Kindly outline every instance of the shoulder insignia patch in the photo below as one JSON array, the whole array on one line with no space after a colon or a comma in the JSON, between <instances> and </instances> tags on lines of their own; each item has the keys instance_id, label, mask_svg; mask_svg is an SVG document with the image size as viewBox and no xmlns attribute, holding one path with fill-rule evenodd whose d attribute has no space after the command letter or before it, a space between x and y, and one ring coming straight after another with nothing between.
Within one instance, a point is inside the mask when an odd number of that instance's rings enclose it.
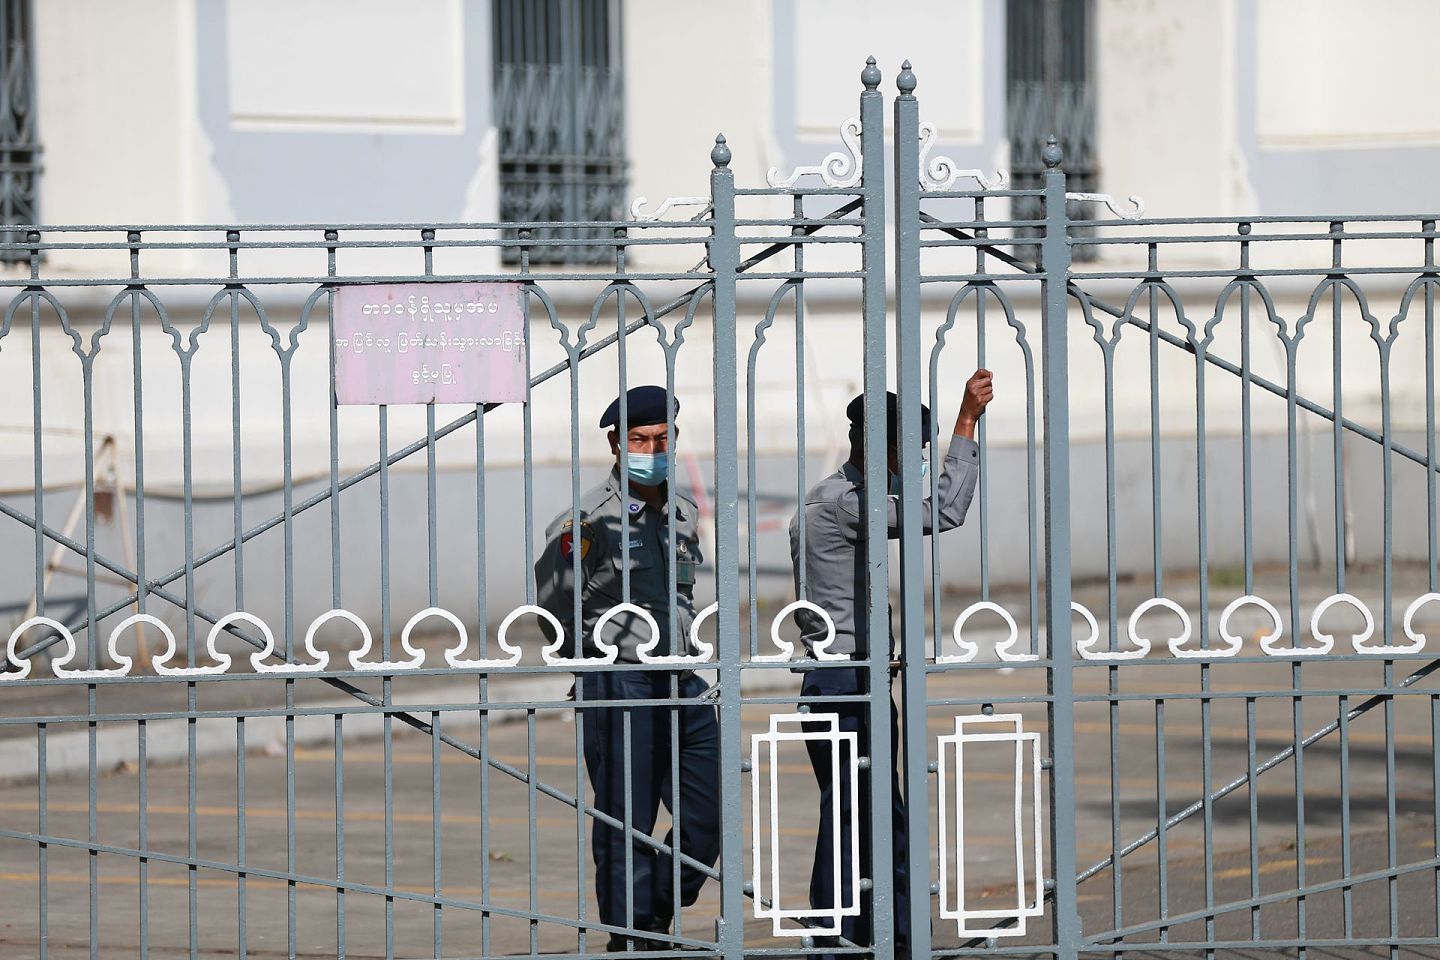
<instances>
[{"instance_id":1,"label":"shoulder insignia patch","mask_svg":"<svg viewBox=\"0 0 1440 960\"><path fill-rule=\"evenodd\" d=\"M566 561L573 561L574 541L574 532L571 524L567 522L565 531L561 534L559 543L561 554ZM582 560L586 557L593 544L594 538L594 532L588 523L582 521L580 528L580 555Z\"/></svg>"}]
</instances>

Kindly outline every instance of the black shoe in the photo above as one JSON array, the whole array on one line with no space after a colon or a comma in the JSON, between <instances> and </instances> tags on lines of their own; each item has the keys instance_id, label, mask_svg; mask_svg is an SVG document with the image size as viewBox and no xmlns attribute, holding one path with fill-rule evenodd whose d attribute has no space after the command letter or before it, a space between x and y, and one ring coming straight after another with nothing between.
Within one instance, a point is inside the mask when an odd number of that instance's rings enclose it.
<instances>
[{"instance_id":1,"label":"black shoe","mask_svg":"<svg viewBox=\"0 0 1440 960\"><path fill-rule=\"evenodd\" d=\"M673 945L666 941L657 940L637 934L611 934L606 948L606 952L619 953L638 951L664 951L674 949ZM656 927L653 923L636 923L636 929L640 931L668 934L669 926L668 921L663 928Z\"/></svg>"}]
</instances>

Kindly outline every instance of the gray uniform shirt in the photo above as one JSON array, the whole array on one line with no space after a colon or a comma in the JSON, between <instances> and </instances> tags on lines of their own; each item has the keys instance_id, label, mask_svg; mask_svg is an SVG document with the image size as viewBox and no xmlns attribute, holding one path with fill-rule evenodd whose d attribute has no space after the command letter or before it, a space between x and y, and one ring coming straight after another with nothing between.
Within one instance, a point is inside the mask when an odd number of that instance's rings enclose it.
<instances>
[{"instance_id":1,"label":"gray uniform shirt","mask_svg":"<svg viewBox=\"0 0 1440 960\"><path fill-rule=\"evenodd\" d=\"M667 656L671 651L671 628L673 623L679 653L690 653L689 632L695 615L693 593L696 570L701 561L696 524L697 509L694 500L677 488L673 518L663 504L658 511L635 499L623 502L619 472L613 469L605 481L581 496L579 533L574 530L572 510L565 510L547 526L545 547L535 566L538 604L553 614L563 627L567 641L560 652L574 658L577 596L584 657L600 656L594 641L595 624L608 610L625 601L623 586L625 543L629 545L629 602L651 613L660 628L660 644L650 653ZM639 616L626 612L609 621L604 639L620 648L619 661L638 662L637 647L649 640L649 627ZM677 543L671 555L670 530L673 525ZM672 573L676 588L673 615L671 603ZM541 621L544 632L553 641L552 629ZM577 551L579 556L579 587L575 577Z\"/></svg>"},{"instance_id":2,"label":"gray uniform shirt","mask_svg":"<svg viewBox=\"0 0 1440 960\"><path fill-rule=\"evenodd\" d=\"M836 637L828 651L863 658L868 655L867 621L863 614L866 594L863 472L847 461L838 471L816 484L808 493L803 508L807 520L805 554L809 595L802 597L826 611L835 623ZM935 524L928 489L921 505L921 527L924 534L952 529L962 524L976 489L978 466L978 445L971 439L953 435L938 484L939 524ZM823 619L803 608L794 615L807 653L813 654L813 645L828 633ZM798 596L800 545L798 515L790 523L791 558ZM888 538L899 539L899 497L887 496Z\"/></svg>"}]
</instances>

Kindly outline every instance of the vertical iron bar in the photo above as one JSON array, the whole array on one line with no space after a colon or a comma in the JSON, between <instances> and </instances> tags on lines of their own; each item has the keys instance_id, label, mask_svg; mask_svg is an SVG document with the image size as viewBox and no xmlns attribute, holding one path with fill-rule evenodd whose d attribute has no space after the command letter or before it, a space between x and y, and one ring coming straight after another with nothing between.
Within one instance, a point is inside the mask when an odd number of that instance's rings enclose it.
<instances>
[{"instance_id":1,"label":"vertical iron bar","mask_svg":"<svg viewBox=\"0 0 1440 960\"><path fill-rule=\"evenodd\" d=\"M41 837L48 835L48 780L47 723L41 722L36 724L37 772L37 803L38 807L37 830ZM41 960L47 960L49 953L48 897L48 844L42 839L37 844L39 902L38 906L39 954ZM142 897L146 888L142 884ZM142 802L142 819L144 807Z\"/></svg>"},{"instance_id":2,"label":"vertical iron bar","mask_svg":"<svg viewBox=\"0 0 1440 960\"><path fill-rule=\"evenodd\" d=\"M1117 650L1119 625L1118 594L1118 525L1115 400L1115 348L1119 338L1118 334L1101 345L1104 371L1106 493L1106 524L1107 650ZM1112 681L1118 680L1118 676L1112 668ZM1118 685L1112 682L1111 688L1114 693Z\"/></svg>"},{"instance_id":3,"label":"vertical iron bar","mask_svg":"<svg viewBox=\"0 0 1440 960\"><path fill-rule=\"evenodd\" d=\"M31 310L32 442L33 472L33 513L35 520L34 532L35 600L36 616L46 615L45 566L43 441L44 427L42 408L43 385L41 363L40 291L44 289L38 285L40 257L38 246L32 246L30 253L30 273L32 285L27 288ZM29 231L26 240L34 245L40 242L40 234L36 231ZM47 941L42 929L42 944Z\"/></svg>"},{"instance_id":4,"label":"vertical iron bar","mask_svg":"<svg viewBox=\"0 0 1440 960\"><path fill-rule=\"evenodd\" d=\"M1252 595L1254 591L1253 451L1251 429L1252 416L1250 322L1251 285L1247 283L1240 288L1241 303L1240 350L1242 474L1242 506L1244 595ZM1250 241L1245 239L1240 242L1240 270L1248 274L1250 267ZM1251 231L1250 223L1240 223L1238 230L1242 237L1248 237Z\"/></svg>"},{"instance_id":5,"label":"vertical iron bar","mask_svg":"<svg viewBox=\"0 0 1440 960\"><path fill-rule=\"evenodd\" d=\"M1342 876L1348 879L1353 872L1350 770L1349 696L1340 695L1337 705L1339 728L1341 807L1341 854ZM1345 938L1353 937L1353 887L1346 886L1342 888L1342 918Z\"/></svg>"},{"instance_id":6,"label":"vertical iron bar","mask_svg":"<svg viewBox=\"0 0 1440 960\"><path fill-rule=\"evenodd\" d=\"M1071 632L1070 527L1067 288L1070 260L1065 203L1065 175L1060 166L1062 154L1052 135L1044 151L1046 230L1042 243L1044 296L1042 333L1046 527L1047 634L1051 666L1047 672L1051 745L1050 818L1055 891L1054 918L1058 960L1076 960L1081 934L1076 882L1073 654Z\"/></svg>"},{"instance_id":7,"label":"vertical iron bar","mask_svg":"<svg viewBox=\"0 0 1440 960\"><path fill-rule=\"evenodd\" d=\"M889 721L891 630L889 602L889 555L887 517L887 463L877 452L887 449L886 398L886 321L887 317L884 155L883 95L877 90L882 75L869 60L862 76L861 114L863 233L862 249L863 289L863 386L865 402L863 495L866 585L866 670L868 701L865 706L869 720L869 768L861 786L862 800L868 796L871 825L870 877L852 879L857 888L853 895L863 902L864 892L858 889L861 880L870 880L872 932L861 931L860 936L872 935L875 960L892 960L895 955L891 783L892 729ZM908 61L900 76L904 80L909 74Z\"/></svg>"},{"instance_id":8,"label":"vertical iron bar","mask_svg":"<svg viewBox=\"0 0 1440 960\"><path fill-rule=\"evenodd\" d=\"M1204 333L1201 339L1191 337L1196 356L1196 474L1198 605L1199 648L1207 650L1210 646L1207 465L1206 354L1210 341L1210 333ZM1203 845L1204 890L1206 909L1214 905L1214 811L1211 793L1212 757L1212 700L1202 697L1200 705L1202 761ZM1208 661L1200 664L1200 684L1202 692L1210 692L1212 683L1211 666ZM1210 915L1205 918L1205 937L1207 944L1215 940L1215 917ZM1243 494L1247 522L1249 493L1247 488ZM1215 951L1207 948L1204 960L1214 960Z\"/></svg>"},{"instance_id":9,"label":"vertical iron bar","mask_svg":"<svg viewBox=\"0 0 1440 960\"><path fill-rule=\"evenodd\" d=\"M901 643L904 720L905 793L911 804L906 828L910 955L928 957L931 947L930 836L927 707L927 665L921 513L923 493L919 454L922 449L920 327L920 209L918 101L913 94L917 82L907 60L898 79L899 96L894 100L895 240L895 370L899 402L900 498ZM872 726L885 725L886 704L876 696L871 703ZM877 757L871 763L889 777L888 765ZM877 887L889 878L879 874L873 879Z\"/></svg>"},{"instance_id":10,"label":"vertical iron bar","mask_svg":"<svg viewBox=\"0 0 1440 960\"><path fill-rule=\"evenodd\" d=\"M247 791L246 763L247 753L245 716L236 716L236 783L237 903L237 952L240 960L248 957L247 875L246 866L247 828L246 817Z\"/></svg>"},{"instance_id":11,"label":"vertical iron bar","mask_svg":"<svg viewBox=\"0 0 1440 960\"><path fill-rule=\"evenodd\" d=\"M626 288L622 286L616 290L618 385L618 432L620 450L628 451L628 433L630 426L628 403L628 341L626 307ZM633 517L628 508L621 511L620 545L621 549L621 598L624 603L631 603L632 591L630 532ZM621 468L618 472L620 483L620 502L628 507L631 495L629 471ZM625 269L625 246L618 242L615 247L616 276L623 276ZM622 228L615 231L617 240L626 236L626 231Z\"/></svg>"},{"instance_id":12,"label":"vertical iron bar","mask_svg":"<svg viewBox=\"0 0 1440 960\"><path fill-rule=\"evenodd\" d=\"M488 614L486 537L485 420L484 413L485 407L483 403L476 405L475 428L476 531L477 587L477 657L484 658L488 656ZM487 679L487 674L479 674L479 681L483 687ZM525 518L528 526L528 513Z\"/></svg>"},{"instance_id":13,"label":"vertical iron bar","mask_svg":"<svg viewBox=\"0 0 1440 960\"><path fill-rule=\"evenodd\" d=\"M192 334L191 351L181 352L182 402L182 477L184 508L184 537L186 666L195 667L196 627L196 589L194 545L193 432L191 365L196 342ZM198 896L196 867L193 862L197 854L198 827L196 813L196 737L197 683L192 679L186 681L187 731L186 759L187 803L187 856L193 861L186 866L189 956L194 960L198 957Z\"/></svg>"},{"instance_id":14,"label":"vertical iron bar","mask_svg":"<svg viewBox=\"0 0 1440 960\"><path fill-rule=\"evenodd\" d=\"M529 922L529 953L533 956L539 952L539 926L535 916L539 914L539 851L537 827L538 817L537 801L538 797L537 786L538 774L536 740L536 713L532 707L526 713L527 733L527 766L526 789L527 793L529 886L528 893L529 910L532 916ZM629 758L627 754L627 771Z\"/></svg>"},{"instance_id":15,"label":"vertical iron bar","mask_svg":"<svg viewBox=\"0 0 1440 960\"><path fill-rule=\"evenodd\" d=\"M196 756L197 748L197 683L191 680L186 682L188 718L187 726L187 855L191 861L187 866L187 896L189 953L192 960L197 960L199 954L198 945L198 872L194 861L198 855L197 782ZM190 657L193 662L194 652L192 641L190 652ZM193 600L187 599L187 604L193 607ZM187 555L192 555L191 551L187 549Z\"/></svg>"},{"instance_id":16,"label":"vertical iron bar","mask_svg":"<svg viewBox=\"0 0 1440 960\"><path fill-rule=\"evenodd\" d=\"M433 893L437 901L433 908L433 947L436 958L443 957L443 908L439 900L442 894L442 836L443 832L442 787L440 747L442 737L441 724L442 712L432 710L430 735L431 747L432 794L431 814L432 820L432 837Z\"/></svg>"},{"instance_id":17,"label":"vertical iron bar","mask_svg":"<svg viewBox=\"0 0 1440 960\"><path fill-rule=\"evenodd\" d=\"M333 284L326 289L326 324L330 390L328 398L330 481L329 499L330 515L331 583L331 609L341 609L341 540L339 481L339 443L338 406L335 401L334 293ZM336 904L336 950L338 959L345 957L347 946L346 937L344 871L344 785L343 762L343 714L334 715L335 822ZM337 251L338 231L328 228L323 235L327 243L327 277L334 278L337 273Z\"/></svg>"},{"instance_id":18,"label":"vertical iron bar","mask_svg":"<svg viewBox=\"0 0 1440 960\"><path fill-rule=\"evenodd\" d=\"M1165 701L1158 698L1155 702L1155 732L1157 845L1156 849L1158 880L1157 893L1158 915L1161 922L1169 918L1168 829L1167 825L1165 733L1166 735ZM1158 931L1160 943L1169 942L1169 926L1161 926Z\"/></svg>"},{"instance_id":19,"label":"vertical iron bar","mask_svg":"<svg viewBox=\"0 0 1440 960\"><path fill-rule=\"evenodd\" d=\"M1385 759L1386 831L1387 867L1391 872L1387 880L1389 935L1391 942L1389 949L1390 960L1400 960L1399 947L1395 941L1400 937L1400 903L1399 878L1394 872L1398 865L1396 740L1395 729L1395 698L1388 694L1384 699ZM1383 666L1383 685L1386 690L1394 690L1394 661L1387 659ZM1387 626L1389 613L1387 609Z\"/></svg>"},{"instance_id":20,"label":"vertical iron bar","mask_svg":"<svg viewBox=\"0 0 1440 960\"><path fill-rule=\"evenodd\" d=\"M1150 407L1151 502L1153 579L1153 596L1163 596L1163 527L1161 466L1162 460L1160 415L1159 410L1160 398L1158 289L1158 247L1152 242L1148 247L1148 269L1150 279L1146 280L1149 308L1148 346L1149 350Z\"/></svg>"},{"instance_id":21,"label":"vertical iron bar","mask_svg":"<svg viewBox=\"0 0 1440 960\"><path fill-rule=\"evenodd\" d=\"M976 438L980 453L977 485L979 520L979 593L981 601L989 601L991 584L990 523L989 473L987 451L988 426L983 416L977 426ZM987 297L983 290L975 297L976 319L976 367L985 368L987 360L986 339L986 309ZM939 414L936 408L931 414Z\"/></svg>"},{"instance_id":22,"label":"vertical iron bar","mask_svg":"<svg viewBox=\"0 0 1440 960\"><path fill-rule=\"evenodd\" d=\"M1343 358L1341 284L1333 278L1339 276L1342 264L1342 242L1339 236L1343 230L1343 222L1335 221L1330 223L1330 232L1335 238L1332 242L1332 278L1329 288L1332 305L1332 406L1334 414L1332 430L1332 461L1334 484L1334 530L1336 558L1335 593L1345 593L1347 527L1344 458L1342 362Z\"/></svg>"},{"instance_id":23,"label":"vertical iron bar","mask_svg":"<svg viewBox=\"0 0 1440 960\"><path fill-rule=\"evenodd\" d=\"M788 284L781 286L772 298L763 320L756 327L746 366L745 394L746 448L745 460L747 493L745 506L746 520L746 559L747 613L750 657L759 656L759 564L760 566L757 508L757 411L756 397L759 353L764 343L765 333L774 320L780 304L788 288ZM805 510L799 509L796 515L802 515ZM804 505L803 494L799 502Z\"/></svg>"},{"instance_id":24,"label":"vertical iron bar","mask_svg":"<svg viewBox=\"0 0 1440 960\"><path fill-rule=\"evenodd\" d=\"M137 721L137 765L138 769L137 812L137 846L142 852L148 850L148 745L148 730L144 718ZM142 960L148 960L149 934L148 858L142 854L139 858L139 955ZM42 898L44 888L42 884Z\"/></svg>"},{"instance_id":25,"label":"vertical iron bar","mask_svg":"<svg viewBox=\"0 0 1440 960\"><path fill-rule=\"evenodd\" d=\"M482 696L479 711L480 744L479 749L480 771L480 790L479 797L481 812L480 854L481 892L480 898L483 903L488 903L490 898L490 786L489 728L490 718L485 699L487 684L482 681ZM481 954L488 957L491 953L492 917L488 910L481 910ZM577 866L579 876L583 878L583 861ZM583 793L576 793L576 797L584 797ZM584 765L577 761L577 768Z\"/></svg>"},{"instance_id":26,"label":"vertical iron bar","mask_svg":"<svg viewBox=\"0 0 1440 960\"><path fill-rule=\"evenodd\" d=\"M1437 452L1435 414L1436 406L1435 371L1435 272L1434 238L1427 236L1424 242L1427 281L1424 285L1425 323L1425 336L1426 486L1428 529L1427 542L1428 592L1440 591L1440 513L1437 509ZM1428 233L1435 231L1436 221L1427 219L1421 226ZM1436 881L1440 884L1440 872ZM1440 915L1440 904L1436 912Z\"/></svg>"},{"instance_id":27,"label":"vertical iron bar","mask_svg":"<svg viewBox=\"0 0 1440 960\"><path fill-rule=\"evenodd\" d=\"M631 776L635 758L632 730L632 712L629 706L622 708L622 744L620 768L623 773L623 822L625 877L624 901L625 905L624 925L627 930L626 950L634 950L633 933L635 926L634 856L633 832L634 828L634 807L633 784Z\"/></svg>"},{"instance_id":28,"label":"vertical iron bar","mask_svg":"<svg viewBox=\"0 0 1440 960\"><path fill-rule=\"evenodd\" d=\"M427 572L428 598L429 606L439 606L438 587L438 518L436 442L436 418L434 401L426 404L426 442ZM423 267L425 276L432 276L434 271L433 256L434 247L428 244L435 239L435 230L428 227L421 230L422 239L426 244L423 248Z\"/></svg>"},{"instance_id":29,"label":"vertical iron bar","mask_svg":"<svg viewBox=\"0 0 1440 960\"><path fill-rule=\"evenodd\" d=\"M395 859L394 842L393 747L393 715L390 710L392 703L391 691L392 679L388 672L383 681L382 703L385 711L382 722L383 740L383 869L385 896L384 903L385 927L385 960L395 960L394 872Z\"/></svg>"},{"instance_id":30,"label":"vertical iron bar","mask_svg":"<svg viewBox=\"0 0 1440 960\"><path fill-rule=\"evenodd\" d=\"M1259 851L1257 743L1257 699L1250 695L1246 700L1247 793L1248 806L1250 889L1250 897L1257 900L1260 896ZM1261 939L1261 908L1257 905L1250 908L1251 940Z\"/></svg>"},{"instance_id":31,"label":"vertical iron bar","mask_svg":"<svg viewBox=\"0 0 1440 960\"><path fill-rule=\"evenodd\" d=\"M343 726L344 714L337 712L334 716L334 768L335 790L335 869L337 883L336 916L336 947L338 960L344 960L347 948L344 888L345 874L345 804L344 783Z\"/></svg>"},{"instance_id":32,"label":"vertical iron bar","mask_svg":"<svg viewBox=\"0 0 1440 960\"><path fill-rule=\"evenodd\" d=\"M133 429L134 435L134 468L133 491L135 499L136 587L137 598L136 613L146 613L148 589L146 573L144 469L142 362L142 338L140 297L137 289L130 297L132 342ZM139 280L139 245L141 235L137 230L127 233L127 240L130 244L131 280Z\"/></svg>"},{"instance_id":33,"label":"vertical iron bar","mask_svg":"<svg viewBox=\"0 0 1440 960\"><path fill-rule=\"evenodd\" d=\"M377 407L379 459L380 563L380 588L382 659L388 662L391 658L390 575L390 510L388 428L388 407L382 404ZM387 692L391 678L388 673L384 679Z\"/></svg>"},{"instance_id":34,"label":"vertical iron bar","mask_svg":"<svg viewBox=\"0 0 1440 960\"><path fill-rule=\"evenodd\" d=\"M1430 699L1431 715L1430 727L1432 756L1432 842L1435 849L1440 850L1440 695L1432 695ZM1435 924L1436 936L1440 938L1440 866L1434 870L1435 900Z\"/></svg>"},{"instance_id":35,"label":"vertical iron bar","mask_svg":"<svg viewBox=\"0 0 1440 960\"><path fill-rule=\"evenodd\" d=\"M1204 884L1206 909L1213 907L1215 894L1214 887L1215 876L1214 849L1214 803L1212 795L1213 756L1212 751L1212 701L1208 697L1201 699L1202 770ZM1211 672L1209 663L1201 663L1201 691L1209 692L1211 688ZM1205 919L1206 940L1211 943L1215 938L1215 919L1212 914ZM1205 960L1214 960L1214 951L1207 949ZM1208 645L1208 634L1202 633L1202 645Z\"/></svg>"},{"instance_id":36,"label":"vertical iron bar","mask_svg":"<svg viewBox=\"0 0 1440 960\"><path fill-rule=\"evenodd\" d=\"M1108 710L1109 759L1110 763L1110 822L1112 909L1112 923L1117 930L1123 925L1123 880L1124 876L1123 859L1124 842L1123 837L1121 796L1122 788L1120 768L1121 746L1120 736L1121 722L1121 704L1118 696L1122 685L1119 665L1113 662L1106 667L1109 695ZM1110 568L1112 578L1114 569L1113 563Z\"/></svg>"},{"instance_id":37,"label":"vertical iron bar","mask_svg":"<svg viewBox=\"0 0 1440 960\"><path fill-rule=\"evenodd\" d=\"M295 661L294 639L295 561L294 501L292 387L292 350L281 350L280 355L281 371L282 467L282 550L284 639L283 658L287 664ZM293 878L298 869L297 846L298 824L295 747L295 677L285 677L284 682L285 709L286 805L286 832L287 870L291 877L287 882L287 948L292 955L298 948L298 887ZM308 322L308 310L301 322Z\"/></svg>"},{"instance_id":38,"label":"vertical iron bar","mask_svg":"<svg viewBox=\"0 0 1440 960\"><path fill-rule=\"evenodd\" d=\"M668 680L669 695L672 705L668 711L669 719L669 748L671 815L671 852L670 859L672 900L671 913L673 920L672 935L678 937L682 932L683 906L680 853L684 849L682 831L681 764L680 760L681 732L680 715L683 708L675 705L680 699L679 675L676 671L662 675ZM672 654L685 649L683 638L675 637L670 648ZM672 611L672 624L676 615ZM675 556L673 547L670 556Z\"/></svg>"},{"instance_id":39,"label":"vertical iron bar","mask_svg":"<svg viewBox=\"0 0 1440 960\"><path fill-rule=\"evenodd\" d=\"M804 280L797 280L794 293L794 331L797 443L797 459L796 482L797 504L803 506L808 490L806 479L807 445L806 426L806 352L804 317ZM797 600L808 600L808 575L806 549L808 541L807 518L805 509L797 509L795 517L799 550L796 554L797 580ZM794 269L797 274L804 275L804 245L797 243L794 247ZM792 217L798 221L804 217L803 197L797 193L793 199ZM792 227L792 236L803 236L806 232L802 226Z\"/></svg>"},{"instance_id":40,"label":"vertical iron bar","mask_svg":"<svg viewBox=\"0 0 1440 960\"><path fill-rule=\"evenodd\" d=\"M84 511L86 548L85 564L86 644L86 662L89 669L97 668L99 625L96 618L95 510L94 403L94 361L99 349L98 339L89 354L81 357L83 400ZM92 845L99 842L97 804L98 800L97 697L96 684L87 683L87 708L88 836ZM99 957L99 874L98 851L93 848L88 851L89 895L90 954L93 960Z\"/></svg>"},{"instance_id":41,"label":"vertical iron bar","mask_svg":"<svg viewBox=\"0 0 1440 960\"><path fill-rule=\"evenodd\" d=\"M741 654L739 638L737 408L736 291L740 249L736 228L734 172L729 169L731 153L722 134L717 136L712 152L711 197L714 211L709 256L715 284L712 297L714 360L715 486L717 631L722 815L721 883L721 914L717 921L717 942L726 960L741 960L744 952L744 900L741 883L744 872L741 751Z\"/></svg>"},{"instance_id":42,"label":"vertical iron bar","mask_svg":"<svg viewBox=\"0 0 1440 960\"><path fill-rule=\"evenodd\" d=\"M243 489L241 417L240 321L239 312L241 287L239 282L238 257L239 231L227 231L229 271L228 297L230 313L231 391L232 499L232 526L235 543L234 558L235 610L244 610L243 513Z\"/></svg>"},{"instance_id":43,"label":"vertical iron bar","mask_svg":"<svg viewBox=\"0 0 1440 960\"><path fill-rule=\"evenodd\" d=\"M1298 461L1298 382L1297 359L1300 331L1297 324L1296 335L1286 338L1282 330L1280 334L1286 355L1286 422L1288 562L1287 569L1289 600L1289 622L1294 642L1298 642L1301 629L1299 582L1299 491L1300 475Z\"/></svg>"},{"instance_id":44,"label":"vertical iron bar","mask_svg":"<svg viewBox=\"0 0 1440 960\"><path fill-rule=\"evenodd\" d=\"M1303 890L1306 884L1305 789L1303 743L1303 686L1301 666L1297 660L1292 666L1292 722L1295 810L1296 890ZM1302 941L1307 937L1307 901L1304 894L1299 894L1295 899L1297 936ZM1306 946L1298 947L1297 955L1301 960L1305 960L1308 954Z\"/></svg>"}]
</instances>

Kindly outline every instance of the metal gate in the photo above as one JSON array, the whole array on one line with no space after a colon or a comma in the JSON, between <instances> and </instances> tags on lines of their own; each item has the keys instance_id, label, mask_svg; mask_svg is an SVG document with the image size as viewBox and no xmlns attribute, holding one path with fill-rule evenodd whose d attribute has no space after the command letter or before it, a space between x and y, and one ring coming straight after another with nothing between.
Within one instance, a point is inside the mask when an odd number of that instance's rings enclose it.
<instances>
[{"instance_id":1,"label":"metal gate","mask_svg":"<svg viewBox=\"0 0 1440 960\"><path fill-rule=\"evenodd\" d=\"M737 185L723 136L714 143L710 195L634 203L629 221L577 224L34 227L3 246L29 273L8 277L0 356L16 428L3 511L11 622L0 681L0 942L5 956L481 956L693 951L724 956L1261 956L1380 947L1410 957L1440 947L1440 699L1426 637L1437 611L1434 216L1139 219L1139 203L1071 192L1053 144L1040 188L1023 190L937 155L905 64L886 145L880 72L871 60L842 151L757 187ZM705 565L688 660L677 629L630 663L548 642L571 629L539 605L534 573L549 516L578 510L583 488L606 462L593 405L648 379L687 399L669 479L693 492ZM942 422L970 368L997 369L997 400L980 425L979 489L964 532L922 537L921 503L936 500L942 430L932 428L929 478L913 456L899 462L898 564L891 565L882 461L864 464L864 612L870 637L895 636L894 660L877 644L860 660L806 657L791 640L795 613L830 619L807 599L809 570L773 572L780 524L833 463L817 437L844 405L830 366L858 369L867 450L885 438L887 383L900 395L900 449L920 449L922 399ZM336 296L366 283L522 282L526 404L355 408L335 404ZM622 749L652 707L670 730L661 790L681 798L680 713L698 706L718 714L717 863L654 835L626 774L623 814L602 810L585 770L586 728L619 716ZM637 861L674 872L675 924L659 931L601 918L588 845L602 829L627 836L622 897L633 920ZM807 894L822 787L840 804L842 755L854 779L852 847L832 849L839 902L815 907ZM651 699L591 699L572 676L655 676L670 692ZM795 675L858 668L868 692L798 700ZM601 268L536 268L561 244L583 244ZM831 781L818 783L799 750L832 750ZM835 718L855 703L872 718L860 743ZM898 755L908 815L893 817L891 755ZM1072 231L1066 200L1111 211ZM691 905L678 896L683 869L710 878ZM864 909L875 925L855 942L833 936ZM627 536L620 613L636 617ZM893 683L901 724L886 723Z\"/></svg>"}]
</instances>

